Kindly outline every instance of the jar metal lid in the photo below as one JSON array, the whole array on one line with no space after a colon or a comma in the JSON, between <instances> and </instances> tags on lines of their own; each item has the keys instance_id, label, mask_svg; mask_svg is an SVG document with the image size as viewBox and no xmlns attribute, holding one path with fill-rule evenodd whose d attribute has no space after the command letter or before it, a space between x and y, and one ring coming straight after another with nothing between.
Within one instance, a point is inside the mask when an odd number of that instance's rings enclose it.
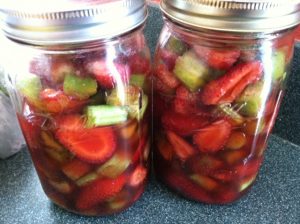
<instances>
[{"instance_id":1,"label":"jar metal lid","mask_svg":"<svg viewBox=\"0 0 300 224\"><path fill-rule=\"evenodd\" d=\"M5 3L1 3L0 8L2 24L2 28L7 36L15 40L31 44L44 45L67 44L81 43L83 42L109 38L125 33L139 26L144 23L147 17L147 10L145 0L46 0L42 1L38 0L29 0L25 1L17 0L6 0Z\"/></svg>"},{"instance_id":2,"label":"jar metal lid","mask_svg":"<svg viewBox=\"0 0 300 224\"><path fill-rule=\"evenodd\" d=\"M300 0L227 0L162 0L160 6L165 16L173 20L178 23L195 29L200 28L223 31L238 32L273 32L273 31L286 29L298 25L300 22Z\"/></svg>"}]
</instances>

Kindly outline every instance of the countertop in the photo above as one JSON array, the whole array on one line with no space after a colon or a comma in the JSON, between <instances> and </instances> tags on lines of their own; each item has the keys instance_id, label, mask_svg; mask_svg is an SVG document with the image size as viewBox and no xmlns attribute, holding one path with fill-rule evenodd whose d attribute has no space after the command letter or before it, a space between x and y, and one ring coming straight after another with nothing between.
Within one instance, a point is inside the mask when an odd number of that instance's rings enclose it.
<instances>
[{"instance_id":1,"label":"countertop","mask_svg":"<svg viewBox=\"0 0 300 224\"><path fill-rule=\"evenodd\" d=\"M0 224L28 224L41 223L46 224L50 223L57 224L61 223L65 224L74 223L84 224L91 223L120 223L124 224L145 223L216 223L248 224L280 223L296 224L300 223L300 146L291 142L300 142L299 131L300 126L299 115L299 106L291 109L287 108L296 103L297 97L300 93L295 89L300 87L294 79L299 80L295 73L300 70L296 62L294 63L290 83L294 89L288 89L287 96L288 100L284 101L283 108L278 120L276 135L272 135L265 155L265 159L256 182L250 192L234 204L220 206L198 203L184 199L169 191L151 176L149 183L143 196L129 209L117 215L106 217L86 217L73 214L62 209L50 202L44 194L31 161L28 151L25 149L8 159L0 161ZM146 28L146 34L149 45L153 52L160 30L162 22L159 11L151 7L150 16ZM300 54L299 49L295 55L300 61ZM280 137L286 134L288 141Z\"/></svg>"}]
</instances>

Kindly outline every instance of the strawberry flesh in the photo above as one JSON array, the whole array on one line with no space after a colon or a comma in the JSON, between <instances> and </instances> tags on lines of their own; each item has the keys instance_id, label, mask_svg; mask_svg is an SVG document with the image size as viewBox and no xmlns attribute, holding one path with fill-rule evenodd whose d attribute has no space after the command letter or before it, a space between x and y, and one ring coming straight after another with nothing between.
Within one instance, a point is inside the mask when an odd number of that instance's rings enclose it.
<instances>
[{"instance_id":1,"label":"strawberry flesh","mask_svg":"<svg viewBox=\"0 0 300 224\"><path fill-rule=\"evenodd\" d=\"M170 72L164 64L160 63L156 68L155 73L156 76L166 85L171 88L175 88L180 85L180 83L178 79Z\"/></svg>"},{"instance_id":2,"label":"strawberry flesh","mask_svg":"<svg viewBox=\"0 0 300 224\"><path fill-rule=\"evenodd\" d=\"M85 210L89 209L106 200L114 196L119 192L121 191L126 182L126 176L122 175L115 179L111 179L107 178L99 179L84 187L82 189L79 194L77 199L76 204L77 209L81 210Z\"/></svg>"},{"instance_id":3,"label":"strawberry flesh","mask_svg":"<svg viewBox=\"0 0 300 224\"><path fill-rule=\"evenodd\" d=\"M207 118L195 115L184 115L169 111L162 116L162 123L165 129L172 131L182 136L186 136L190 135L195 132L199 129L207 125L209 123L208 122Z\"/></svg>"},{"instance_id":4,"label":"strawberry flesh","mask_svg":"<svg viewBox=\"0 0 300 224\"><path fill-rule=\"evenodd\" d=\"M60 142L63 145L81 159L87 161L91 163L98 163L103 162L110 158L114 152L116 148L116 138L112 128L110 127L102 127L92 128L88 129L84 127L84 122L80 115L67 115L61 117L56 120L58 126L58 130L56 132L56 137Z\"/></svg>"},{"instance_id":5,"label":"strawberry flesh","mask_svg":"<svg viewBox=\"0 0 300 224\"><path fill-rule=\"evenodd\" d=\"M206 85L202 91L201 97L202 101L205 105L213 105L226 102L231 102L235 100L239 95L246 87L248 85L258 80L261 76L263 68L262 63L258 61L251 62L243 63L237 65L230 70L224 75L217 79L212 81Z\"/></svg>"},{"instance_id":6,"label":"strawberry flesh","mask_svg":"<svg viewBox=\"0 0 300 224\"><path fill-rule=\"evenodd\" d=\"M231 131L231 126L230 122L224 119L223 119L216 121L200 130L199 131L198 133L194 134L193 139L194 143L198 146L198 148L201 152L205 152L212 153L221 150L226 143L229 138Z\"/></svg>"}]
</instances>

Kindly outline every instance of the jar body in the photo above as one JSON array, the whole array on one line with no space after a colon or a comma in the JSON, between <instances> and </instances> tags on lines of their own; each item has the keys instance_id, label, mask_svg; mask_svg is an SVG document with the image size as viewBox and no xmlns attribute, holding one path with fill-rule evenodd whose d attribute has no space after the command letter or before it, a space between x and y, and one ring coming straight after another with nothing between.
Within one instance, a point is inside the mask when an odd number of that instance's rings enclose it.
<instances>
[{"instance_id":1,"label":"jar body","mask_svg":"<svg viewBox=\"0 0 300 224\"><path fill-rule=\"evenodd\" d=\"M148 173L149 138L148 127L149 110L147 81L150 68L150 54L145 42L142 26L124 35L105 41L101 40L89 43L66 46L37 47L24 45L8 41L4 47L12 52L5 64L11 96L14 102L20 124L41 183L45 193L53 202L70 211L85 215L107 215L121 211L128 207L138 199L143 192Z\"/></svg>"},{"instance_id":2,"label":"jar body","mask_svg":"<svg viewBox=\"0 0 300 224\"><path fill-rule=\"evenodd\" d=\"M250 189L254 182L259 171L267 141L275 121L284 92L285 81L289 71L289 66L293 52L293 29L271 34L240 34L206 31L193 31L177 25L166 19L155 54L153 81L154 128L154 167L157 178L173 190L190 199L207 203L220 204L229 203L238 199Z\"/></svg>"}]
</instances>

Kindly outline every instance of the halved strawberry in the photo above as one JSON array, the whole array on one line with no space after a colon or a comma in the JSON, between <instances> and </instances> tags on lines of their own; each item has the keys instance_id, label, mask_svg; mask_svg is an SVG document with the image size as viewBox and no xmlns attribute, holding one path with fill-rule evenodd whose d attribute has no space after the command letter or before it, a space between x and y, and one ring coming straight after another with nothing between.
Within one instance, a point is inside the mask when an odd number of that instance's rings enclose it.
<instances>
[{"instance_id":1,"label":"halved strawberry","mask_svg":"<svg viewBox=\"0 0 300 224\"><path fill-rule=\"evenodd\" d=\"M63 164L62 171L66 176L72 180L76 180L88 173L92 168L93 167L89 164L80 160L75 158L71 161L64 165Z\"/></svg>"},{"instance_id":2,"label":"halved strawberry","mask_svg":"<svg viewBox=\"0 0 300 224\"><path fill-rule=\"evenodd\" d=\"M263 158L262 160L262 156L261 158L251 160L236 166L235 168L236 172L236 175L241 178L242 177L251 176L257 173L258 172L261 165Z\"/></svg>"},{"instance_id":3,"label":"halved strawberry","mask_svg":"<svg viewBox=\"0 0 300 224\"><path fill-rule=\"evenodd\" d=\"M182 138L177 135L173 132L172 131L168 131L166 132L167 136L168 140L169 140L173 147L173 149L178 157L182 160L184 161L196 153L195 149L187 142Z\"/></svg>"},{"instance_id":4,"label":"halved strawberry","mask_svg":"<svg viewBox=\"0 0 300 224\"><path fill-rule=\"evenodd\" d=\"M199 46L194 46L194 49L198 57L199 57L203 60L211 67L215 69L226 70L228 69L236 62L240 55L240 51L238 50L217 50L208 48L201 46L197 45Z\"/></svg>"},{"instance_id":5,"label":"halved strawberry","mask_svg":"<svg viewBox=\"0 0 300 224\"><path fill-rule=\"evenodd\" d=\"M231 126L230 122L224 119L221 119L201 129L195 134L194 133L193 140L196 145L197 145L199 150L203 152L216 152L220 150L222 150L223 147L226 143L230 135L231 131Z\"/></svg>"},{"instance_id":6,"label":"halved strawberry","mask_svg":"<svg viewBox=\"0 0 300 224\"><path fill-rule=\"evenodd\" d=\"M126 182L126 177L125 175L121 175L115 179L111 179L107 178L99 179L86 186L82 188L78 195L76 203L76 208L80 210L86 210L91 208L115 195L122 190L122 189Z\"/></svg>"},{"instance_id":7,"label":"halved strawberry","mask_svg":"<svg viewBox=\"0 0 300 224\"><path fill-rule=\"evenodd\" d=\"M97 60L90 62L89 61L86 65L86 70L90 73L95 76L100 85L101 86L107 89L111 89L115 87L118 83L119 81L123 82L121 84L130 82L128 80L128 72L126 66L121 64L114 63L108 64L110 63L106 61L102 59L103 60Z\"/></svg>"},{"instance_id":8,"label":"halved strawberry","mask_svg":"<svg viewBox=\"0 0 300 224\"><path fill-rule=\"evenodd\" d=\"M180 81L168 70L167 66L162 63L159 63L156 67L154 73L164 84L171 88L175 88L180 85Z\"/></svg>"},{"instance_id":9,"label":"halved strawberry","mask_svg":"<svg viewBox=\"0 0 300 224\"><path fill-rule=\"evenodd\" d=\"M146 168L144 166L138 165L140 166L137 166L131 175L129 181L129 185L133 187L137 187L138 186L142 183L143 183L146 178L147 174L148 173Z\"/></svg>"},{"instance_id":10,"label":"halved strawberry","mask_svg":"<svg viewBox=\"0 0 300 224\"><path fill-rule=\"evenodd\" d=\"M173 95L175 91L175 89L170 87L164 83L158 78L157 77L153 77L153 89L157 92L161 94L168 95Z\"/></svg>"},{"instance_id":11,"label":"halved strawberry","mask_svg":"<svg viewBox=\"0 0 300 224\"><path fill-rule=\"evenodd\" d=\"M203 88L201 96L202 102L207 105L213 105L226 102L226 103L234 101L238 96L246 87L248 85L254 82L260 78L262 74L263 68L261 61L253 61L239 64L235 66L231 69L224 75L217 79L211 81Z\"/></svg>"},{"instance_id":12,"label":"halved strawberry","mask_svg":"<svg viewBox=\"0 0 300 224\"><path fill-rule=\"evenodd\" d=\"M161 119L163 124L164 128L170 131L172 131L179 135L183 136L187 136L193 134L191 133L197 132L197 130L207 125L209 121L208 120L207 118L195 115L185 115L176 113L171 111L166 111L168 112L165 112Z\"/></svg>"},{"instance_id":13,"label":"halved strawberry","mask_svg":"<svg viewBox=\"0 0 300 224\"><path fill-rule=\"evenodd\" d=\"M48 89L44 89L40 94L40 98L45 107L46 111L52 113L59 113L79 110L88 102L85 100L79 100L71 97L67 95L62 91L60 90Z\"/></svg>"},{"instance_id":14,"label":"halved strawberry","mask_svg":"<svg viewBox=\"0 0 300 224\"><path fill-rule=\"evenodd\" d=\"M210 203L214 201L212 199L207 192L198 185L188 178L183 172L179 171L178 172L170 171L165 174L163 178L163 181L169 186L173 189L185 196L191 199L208 203Z\"/></svg>"},{"instance_id":15,"label":"halved strawberry","mask_svg":"<svg viewBox=\"0 0 300 224\"><path fill-rule=\"evenodd\" d=\"M114 152L116 148L116 138L113 129L110 127L84 128L84 122L80 115L67 115L65 116L59 117L56 121L58 128L55 134L56 138L69 150L74 153L78 157L91 163L100 163L105 161L111 157Z\"/></svg>"}]
</instances>

